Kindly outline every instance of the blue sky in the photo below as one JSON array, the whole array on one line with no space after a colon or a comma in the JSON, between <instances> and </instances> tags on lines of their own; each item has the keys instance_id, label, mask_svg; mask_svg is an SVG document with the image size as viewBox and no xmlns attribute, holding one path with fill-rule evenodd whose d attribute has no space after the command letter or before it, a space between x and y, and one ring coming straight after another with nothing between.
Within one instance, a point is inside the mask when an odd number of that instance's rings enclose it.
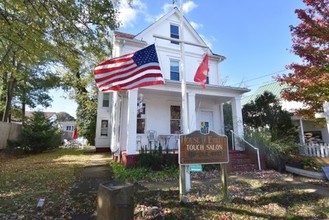
<instances>
[{"instance_id":1,"label":"blue sky","mask_svg":"<svg viewBox=\"0 0 329 220\"><path fill-rule=\"evenodd\" d=\"M214 53L225 56L227 59L220 64L221 76L224 85L246 87L253 91L263 84L273 81L272 76L274 75L286 73L285 66L293 62L299 62L299 58L290 51L292 43L290 32L289 25L295 25L300 22L294 12L296 9L306 7L301 0L228 0L197 0L189 1L185 0L183 3L183 9L184 15L200 35L211 48ZM120 31L132 34L137 34L167 12L173 8L172 0L135 0L131 9L128 5L127 0L122 0L121 4L119 17L122 24ZM74 116L76 107L75 102L59 97L64 94L60 91L52 92L54 100L52 107L47 109L47 111L65 111Z\"/></svg>"}]
</instances>

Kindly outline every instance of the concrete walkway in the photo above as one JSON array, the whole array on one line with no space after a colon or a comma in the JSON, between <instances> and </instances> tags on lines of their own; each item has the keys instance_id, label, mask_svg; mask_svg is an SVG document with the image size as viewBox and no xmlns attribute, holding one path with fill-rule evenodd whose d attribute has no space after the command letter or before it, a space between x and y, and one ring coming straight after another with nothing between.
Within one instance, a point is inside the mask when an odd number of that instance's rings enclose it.
<instances>
[{"instance_id":1,"label":"concrete walkway","mask_svg":"<svg viewBox=\"0 0 329 220\"><path fill-rule=\"evenodd\" d=\"M92 155L91 160L86 162L86 166L77 174L77 181L72 188L70 192L71 197L80 198L82 204L85 200L89 198L95 200L100 183L105 183L113 180L113 174L111 166L109 164L110 160L106 157L101 154L94 154L92 150L91 152L85 152ZM95 203L94 210L89 213L79 214L74 214L72 217L73 220L92 220L97 219L96 210L96 204L93 200L91 203Z\"/></svg>"}]
</instances>

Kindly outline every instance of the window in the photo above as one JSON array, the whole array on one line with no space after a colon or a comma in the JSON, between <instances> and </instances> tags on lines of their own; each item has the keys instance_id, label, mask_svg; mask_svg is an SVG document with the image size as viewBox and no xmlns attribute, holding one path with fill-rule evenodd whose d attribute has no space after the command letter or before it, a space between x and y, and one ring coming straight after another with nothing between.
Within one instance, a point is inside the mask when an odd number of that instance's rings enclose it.
<instances>
[{"instance_id":1,"label":"window","mask_svg":"<svg viewBox=\"0 0 329 220\"><path fill-rule=\"evenodd\" d=\"M66 131L73 131L74 130L74 126L66 126Z\"/></svg>"},{"instance_id":2,"label":"window","mask_svg":"<svg viewBox=\"0 0 329 220\"><path fill-rule=\"evenodd\" d=\"M172 25L171 23L170 28L170 37L172 38L179 39L179 27L176 25ZM172 44L179 44L179 42L175 41L171 41Z\"/></svg>"},{"instance_id":3,"label":"window","mask_svg":"<svg viewBox=\"0 0 329 220\"><path fill-rule=\"evenodd\" d=\"M101 120L101 136L108 136L108 120Z\"/></svg>"},{"instance_id":4,"label":"window","mask_svg":"<svg viewBox=\"0 0 329 220\"><path fill-rule=\"evenodd\" d=\"M138 105L137 114L137 133L140 134L144 134L145 132L145 103L140 103L140 105Z\"/></svg>"},{"instance_id":5,"label":"window","mask_svg":"<svg viewBox=\"0 0 329 220\"><path fill-rule=\"evenodd\" d=\"M179 61L175 60L170 60L170 79L173 80L178 81L180 80L179 67Z\"/></svg>"},{"instance_id":6,"label":"window","mask_svg":"<svg viewBox=\"0 0 329 220\"><path fill-rule=\"evenodd\" d=\"M180 134L181 132L181 115L180 106L170 106L170 130L171 134Z\"/></svg>"},{"instance_id":7,"label":"window","mask_svg":"<svg viewBox=\"0 0 329 220\"><path fill-rule=\"evenodd\" d=\"M137 133L140 134L144 134L145 132L145 118L137 118Z\"/></svg>"},{"instance_id":8,"label":"window","mask_svg":"<svg viewBox=\"0 0 329 220\"><path fill-rule=\"evenodd\" d=\"M103 93L103 101L102 106L105 107L109 107L109 93Z\"/></svg>"}]
</instances>

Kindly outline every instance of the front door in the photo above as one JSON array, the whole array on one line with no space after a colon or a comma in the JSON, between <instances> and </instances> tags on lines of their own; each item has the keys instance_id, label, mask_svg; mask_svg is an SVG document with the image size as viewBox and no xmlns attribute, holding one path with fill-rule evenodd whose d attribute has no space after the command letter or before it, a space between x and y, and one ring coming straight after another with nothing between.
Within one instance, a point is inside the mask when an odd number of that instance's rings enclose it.
<instances>
[{"instance_id":1,"label":"front door","mask_svg":"<svg viewBox=\"0 0 329 220\"><path fill-rule=\"evenodd\" d=\"M204 128L205 124L209 129L210 130L214 131L213 122L213 112L211 111L201 111L200 118L200 120L198 124L198 128L199 130Z\"/></svg>"}]
</instances>

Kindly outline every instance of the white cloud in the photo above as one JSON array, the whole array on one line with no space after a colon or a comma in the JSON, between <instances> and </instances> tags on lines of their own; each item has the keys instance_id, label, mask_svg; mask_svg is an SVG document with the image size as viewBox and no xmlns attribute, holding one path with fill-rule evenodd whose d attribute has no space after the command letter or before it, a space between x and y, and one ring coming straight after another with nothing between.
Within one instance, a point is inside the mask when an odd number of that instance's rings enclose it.
<instances>
[{"instance_id":1,"label":"white cloud","mask_svg":"<svg viewBox=\"0 0 329 220\"><path fill-rule=\"evenodd\" d=\"M120 3L118 10L119 12L118 16L118 20L121 24L121 27L125 28L130 27L134 27L135 24L138 16L143 16L145 21L152 23L154 22L166 14L171 10L173 9L174 5L171 3L165 3L162 7L162 11L157 15L152 15L147 12L147 8L146 4L141 1L143 0L137 0L131 1L131 5L128 4L129 0L121 0ZM183 13L186 14L193 10L194 9L199 6L193 1L191 0L184 3L183 2L182 9ZM203 26L201 25L191 21L191 25L196 29L197 29ZM178 5L179 7L179 2Z\"/></svg>"},{"instance_id":2,"label":"white cloud","mask_svg":"<svg viewBox=\"0 0 329 220\"><path fill-rule=\"evenodd\" d=\"M162 6L162 12L159 14L153 17L156 19L151 22L154 22L156 20L157 20L166 14L171 10L173 9L174 5L170 3L167 3ZM194 8L198 7L198 5L192 1L188 1L184 3L183 2L182 8L182 12L186 14L193 10ZM176 6L179 7L179 4Z\"/></svg>"},{"instance_id":3,"label":"white cloud","mask_svg":"<svg viewBox=\"0 0 329 220\"><path fill-rule=\"evenodd\" d=\"M203 27L203 25L202 24L191 21L190 23L192 27L196 30Z\"/></svg>"},{"instance_id":4,"label":"white cloud","mask_svg":"<svg viewBox=\"0 0 329 220\"><path fill-rule=\"evenodd\" d=\"M183 13L187 13L186 14L188 13L195 8L199 6L194 2L192 1L187 1L185 4L184 2L182 8Z\"/></svg>"},{"instance_id":5,"label":"white cloud","mask_svg":"<svg viewBox=\"0 0 329 220\"><path fill-rule=\"evenodd\" d=\"M119 11L118 18L119 22L121 23L121 27L133 27L135 23L137 17L139 13L144 13L146 10L146 5L139 0L132 1L132 3L133 4L129 5L128 0L122 0L120 3L120 5L118 11Z\"/></svg>"}]
</instances>

